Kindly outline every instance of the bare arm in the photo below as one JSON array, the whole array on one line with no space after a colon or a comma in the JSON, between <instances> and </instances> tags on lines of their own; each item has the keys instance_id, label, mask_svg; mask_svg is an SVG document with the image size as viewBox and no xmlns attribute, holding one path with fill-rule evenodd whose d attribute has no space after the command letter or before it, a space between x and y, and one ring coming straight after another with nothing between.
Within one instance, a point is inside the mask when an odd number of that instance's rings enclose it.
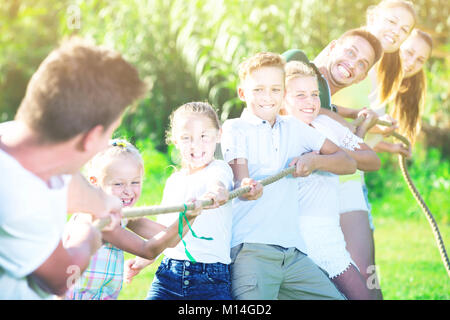
<instances>
[{"instance_id":1,"label":"bare arm","mask_svg":"<svg viewBox=\"0 0 450 320\"><path fill-rule=\"evenodd\" d=\"M140 219L133 221L129 228L139 234L144 236L147 240L142 239L136 234L120 227L120 226L111 231L103 232L103 239L108 242L125 251L149 260L155 259L157 256L167 248L176 246L180 240L178 233L178 220L176 221L168 227L166 227L156 222L146 219ZM187 233L189 229L185 221L183 220L183 236ZM194 221L195 216L187 215L190 225Z\"/></svg>"},{"instance_id":2,"label":"bare arm","mask_svg":"<svg viewBox=\"0 0 450 320\"><path fill-rule=\"evenodd\" d=\"M161 224L151 220L147 218L136 218L138 219L133 219L128 221L127 228L133 231L133 232L146 239L149 239L153 237L159 233L165 230L166 228L165 226Z\"/></svg>"},{"instance_id":3,"label":"bare arm","mask_svg":"<svg viewBox=\"0 0 450 320\"><path fill-rule=\"evenodd\" d=\"M381 141L372 149L377 152L382 152L397 153L402 155L406 157L406 158L410 158L412 155L412 151L410 147L409 148L404 145L405 144L399 143L390 143L385 141Z\"/></svg>"},{"instance_id":4,"label":"bare arm","mask_svg":"<svg viewBox=\"0 0 450 320\"><path fill-rule=\"evenodd\" d=\"M56 295L63 295L67 290L70 284L69 278L72 278L74 282L88 266L91 257L101 245L101 235L99 231L90 225L82 223L78 225L75 229L77 233L72 236L66 244L66 249L61 240L57 247L46 261L29 276L44 290ZM69 270L74 266L77 268L75 278Z\"/></svg>"},{"instance_id":5,"label":"bare arm","mask_svg":"<svg viewBox=\"0 0 450 320\"><path fill-rule=\"evenodd\" d=\"M341 116L345 118L357 119L359 112L363 109L358 109L348 108L341 106L335 105L337 110L337 113Z\"/></svg>"},{"instance_id":6,"label":"bare arm","mask_svg":"<svg viewBox=\"0 0 450 320\"><path fill-rule=\"evenodd\" d=\"M380 166L381 166L381 162L377 154L368 146L364 143L360 143L360 149L354 150L342 149L355 160L357 164L357 169L368 172L369 171L374 171L379 170Z\"/></svg>"},{"instance_id":7,"label":"bare arm","mask_svg":"<svg viewBox=\"0 0 450 320\"><path fill-rule=\"evenodd\" d=\"M310 152L303 155L292 160L289 166L296 165L296 170L293 174L294 177L304 177L310 175L313 171L318 170L331 172L337 174L350 174L356 172L356 161L328 139L326 139L320 151L321 152Z\"/></svg>"},{"instance_id":8,"label":"bare arm","mask_svg":"<svg viewBox=\"0 0 450 320\"><path fill-rule=\"evenodd\" d=\"M326 139L320 150L320 154L318 157L318 163L316 167L318 170L327 171L337 174L350 174L356 172L356 162L350 157L340 148L328 139Z\"/></svg>"}]
</instances>

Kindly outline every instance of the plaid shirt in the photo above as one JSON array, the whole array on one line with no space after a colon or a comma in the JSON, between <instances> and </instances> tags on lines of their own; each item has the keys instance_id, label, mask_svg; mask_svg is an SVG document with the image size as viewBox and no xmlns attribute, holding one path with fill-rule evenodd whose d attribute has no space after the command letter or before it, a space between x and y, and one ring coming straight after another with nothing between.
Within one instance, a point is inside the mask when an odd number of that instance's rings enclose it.
<instances>
[{"instance_id":1,"label":"plaid shirt","mask_svg":"<svg viewBox=\"0 0 450 320\"><path fill-rule=\"evenodd\" d=\"M66 292L65 299L76 300L104 300L117 299L118 296L122 287L124 263L124 255L122 250L117 248L109 243L105 243L90 260L90 264L72 288L71 288Z\"/></svg>"}]
</instances>

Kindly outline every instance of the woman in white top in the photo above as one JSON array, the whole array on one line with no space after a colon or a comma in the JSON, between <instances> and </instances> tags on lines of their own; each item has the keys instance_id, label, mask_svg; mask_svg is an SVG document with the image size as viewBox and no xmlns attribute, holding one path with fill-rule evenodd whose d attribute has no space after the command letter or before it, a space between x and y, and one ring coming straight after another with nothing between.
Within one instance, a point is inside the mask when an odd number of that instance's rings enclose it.
<instances>
[{"instance_id":1,"label":"woman in white top","mask_svg":"<svg viewBox=\"0 0 450 320\"><path fill-rule=\"evenodd\" d=\"M319 266L327 272L330 278L341 292L349 299L370 299L370 294L363 278L347 250L343 234L339 224L338 199L339 176L326 172L318 171L305 178L298 178L298 184L300 213L299 224L307 249L308 256ZM356 160L359 169L370 171L379 169L380 161L374 152L347 128L325 115L318 115L320 104L317 76L312 68L303 62L293 61L286 64L286 92L285 107L287 112L303 122L315 128L336 144L341 147Z\"/></svg>"}]
</instances>

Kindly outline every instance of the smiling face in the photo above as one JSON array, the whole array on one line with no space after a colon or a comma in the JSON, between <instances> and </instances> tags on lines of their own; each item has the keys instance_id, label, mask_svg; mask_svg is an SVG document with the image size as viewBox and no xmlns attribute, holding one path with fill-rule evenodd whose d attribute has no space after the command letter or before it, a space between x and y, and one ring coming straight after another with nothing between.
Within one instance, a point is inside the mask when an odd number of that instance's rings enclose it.
<instances>
[{"instance_id":1,"label":"smiling face","mask_svg":"<svg viewBox=\"0 0 450 320\"><path fill-rule=\"evenodd\" d=\"M395 7L381 8L375 10L369 19L367 27L370 32L378 38L382 45L384 52L391 53L397 51L402 43L403 43L410 33L415 23L415 19L411 12L407 8L400 6Z\"/></svg>"},{"instance_id":2,"label":"smiling face","mask_svg":"<svg viewBox=\"0 0 450 320\"><path fill-rule=\"evenodd\" d=\"M130 207L134 205L140 197L142 190L143 168L141 163L133 155L122 155L120 156L112 157L103 169L103 176L99 181L100 187L107 193L119 197L122 201L124 207Z\"/></svg>"},{"instance_id":3,"label":"smiling face","mask_svg":"<svg viewBox=\"0 0 450 320\"><path fill-rule=\"evenodd\" d=\"M318 115L320 108L319 88L318 87L317 77L311 76L299 76L289 80L286 85L286 90L285 107L287 112L301 121L309 125Z\"/></svg>"},{"instance_id":4,"label":"smiling face","mask_svg":"<svg viewBox=\"0 0 450 320\"><path fill-rule=\"evenodd\" d=\"M214 158L214 153L216 148L216 144L220 141L220 132L213 123L211 119L204 115L187 114L187 115L178 118L175 122L172 131L172 140L176 148L180 151L183 167L188 170L189 173L194 173L206 167Z\"/></svg>"},{"instance_id":5,"label":"smiling face","mask_svg":"<svg viewBox=\"0 0 450 320\"><path fill-rule=\"evenodd\" d=\"M373 64L375 59L375 53L370 43L365 39L359 36L348 36L339 41L334 42L330 50L328 63L327 67L329 75L329 80L335 85L339 87L345 87L363 80L367 75L368 71Z\"/></svg>"},{"instance_id":6,"label":"smiling face","mask_svg":"<svg viewBox=\"0 0 450 320\"><path fill-rule=\"evenodd\" d=\"M411 36L404 42L400 48L400 57L401 57L404 74L404 78L408 78L413 76L419 72L429 57L431 53L431 47L422 37L417 34Z\"/></svg>"},{"instance_id":7,"label":"smiling face","mask_svg":"<svg viewBox=\"0 0 450 320\"><path fill-rule=\"evenodd\" d=\"M273 126L283 101L285 92L284 87L284 72L283 68L272 66L264 66L254 70L247 75L238 89L238 94L241 100L245 101L248 109L251 113L260 118L269 122Z\"/></svg>"}]
</instances>

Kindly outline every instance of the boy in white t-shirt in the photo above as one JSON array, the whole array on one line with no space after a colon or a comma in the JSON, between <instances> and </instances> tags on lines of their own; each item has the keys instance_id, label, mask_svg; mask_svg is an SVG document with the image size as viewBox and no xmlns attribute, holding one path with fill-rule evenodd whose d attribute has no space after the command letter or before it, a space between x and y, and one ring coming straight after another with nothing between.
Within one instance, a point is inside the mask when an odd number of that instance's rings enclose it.
<instances>
[{"instance_id":1,"label":"boy in white t-shirt","mask_svg":"<svg viewBox=\"0 0 450 320\"><path fill-rule=\"evenodd\" d=\"M50 53L30 80L25 96L18 110L14 121L0 126L0 299L51 299L53 294L62 295L88 265L90 257L101 246L101 233L90 224L79 224L70 241L63 247L62 235L67 212L90 212L94 218L111 217L113 221L109 228L114 228L120 221L121 201L91 186L79 173L80 167L95 154L106 147L112 133L119 124L121 114L128 105L144 93L145 86L139 77L136 69L125 61L119 54L108 49L95 46L77 38L72 38Z\"/></svg>"},{"instance_id":2,"label":"boy in white t-shirt","mask_svg":"<svg viewBox=\"0 0 450 320\"><path fill-rule=\"evenodd\" d=\"M241 82L238 91L239 96L247 105L240 118L226 121L223 126L222 151L224 158L230 165L234 173L235 188L247 185L251 186L251 191L233 202L232 254L232 294L234 299L344 299L327 277L304 253L305 247L298 225L297 181L291 177L286 177L263 188L257 180L275 174L289 166L296 166L294 177L309 175L313 170L324 170L340 174L351 173L356 170L355 161L348 156L333 143L313 129L290 116L277 116L285 95L284 80L284 60L280 55L271 53L259 53L242 63L239 72Z\"/></svg>"}]
</instances>

